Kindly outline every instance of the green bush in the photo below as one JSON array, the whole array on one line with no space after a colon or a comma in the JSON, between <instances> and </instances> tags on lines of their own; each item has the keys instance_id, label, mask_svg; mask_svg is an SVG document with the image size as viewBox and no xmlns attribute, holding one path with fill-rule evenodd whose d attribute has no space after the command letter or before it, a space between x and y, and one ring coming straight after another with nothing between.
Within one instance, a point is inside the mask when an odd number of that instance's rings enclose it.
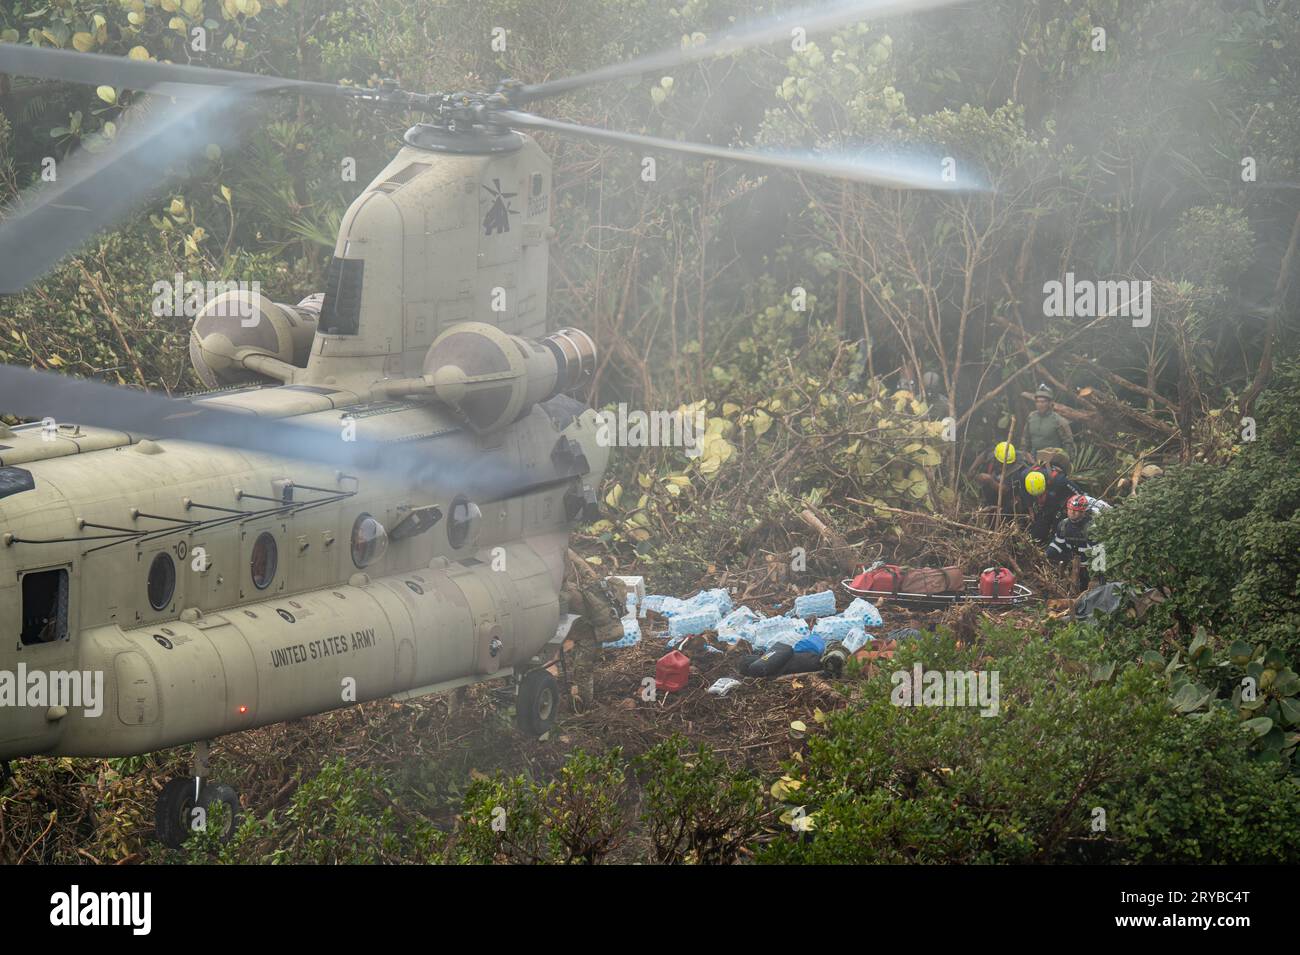
<instances>
[{"instance_id":1,"label":"green bush","mask_svg":"<svg viewBox=\"0 0 1300 955\"><path fill-rule=\"evenodd\" d=\"M1175 626L1186 643L1199 623L1221 637L1276 647L1294 661L1300 653L1300 415L1300 360L1278 364L1270 387L1262 394L1254 414L1255 440L1242 441L1231 461L1223 468L1200 464L1171 468L1163 477L1143 485L1137 496L1098 519L1098 534L1105 547L1109 576L1166 589L1170 598L1152 610L1147 629L1157 630Z\"/></svg>"},{"instance_id":2,"label":"green bush","mask_svg":"<svg viewBox=\"0 0 1300 955\"><path fill-rule=\"evenodd\" d=\"M216 838L220 820L210 820L206 831L194 833L185 847L190 861L244 864L336 864L425 863L439 861L442 836L428 821L402 812L395 802L384 778L377 772L362 767L349 768L341 756L300 785L283 812L271 811L265 817L245 819L229 844L222 848Z\"/></svg>"},{"instance_id":3,"label":"green bush","mask_svg":"<svg viewBox=\"0 0 1300 955\"><path fill-rule=\"evenodd\" d=\"M627 833L630 818L629 787L621 751L616 748L598 757L579 750L570 755L557 780L541 785L522 776L475 781L466 794L463 827L458 836L457 849L460 862L479 864L597 863L621 844Z\"/></svg>"},{"instance_id":4,"label":"green bush","mask_svg":"<svg viewBox=\"0 0 1300 955\"><path fill-rule=\"evenodd\" d=\"M973 707L904 707L891 704L891 680L877 679L865 684L858 704L826 717L824 732L811 738L806 758L790 764L773 794L804 811L806 832L788 832L759 853L765 862L876 863L1253 862L1300 861L1300 849L1285 834L1300 822L1300 805L1293 785L1251 755L1249 730L1219 707L1192 720L1174 710L1164 676L1143 665L1108 662L1103 637L1093 628L1071 626L1039 639L1008 628L986 629L975 649L958 649L940 635L902 649L893 662L903 671L919 660L927 670L986 670L999 673L999 713L985 718Z\"/></svg>"},{"instance_id":5,"label":"green bush","mask_svg":"<svg viewBox=\"0 0 1300 955\"><path fill-rule=\"evenodd\" d=\"M764 808L760 781L747 774L730 772L725 762L703 745L693 749L685 738L676 733L639 757L636 762L645 779L642 821L648 830L655 861L664 865L691 861L703 864L728 864L736 861L745 845L761 831Z\"/></svg>"}]
</instances>

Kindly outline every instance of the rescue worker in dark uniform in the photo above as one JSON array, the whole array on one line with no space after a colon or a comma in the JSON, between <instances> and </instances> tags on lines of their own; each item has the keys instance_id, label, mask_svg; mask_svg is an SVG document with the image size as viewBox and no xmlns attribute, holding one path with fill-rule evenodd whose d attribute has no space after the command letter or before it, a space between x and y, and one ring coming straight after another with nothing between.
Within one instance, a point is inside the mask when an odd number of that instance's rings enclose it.
<instances>
[{"instance_id":1,"label":"rescue worker in dark uniform","mask_svg":"<svg viewBox=\"0 0 1300 955\"><path fill-rule=\"evenodd\" d=\"M1076 459L1076 447L1070 426L1067 420L1054 410L1053 393L1047 385L1041 383L1035 393L1035 411L1028 416L1024 430L1022 446L1028 449L1030 458L1035 462L1046 463L1052 458L1054 451L1063 454L1068 462Z\"/></svg>"},{"instance_id":2,"label":"rescue worker in dark uniform","mask_svg":"<svg viewBox=\"0 0 1300 955\"><path fill-rule=\"evenodd\" d=\"M980 485L983 506L996 507L999 499L999 485L1001 484L1001 497L1003 513L1028 512L1031 501L1024 489L1024 478L1028 470L1027 466L1017 461L1016 448L1008 442L999 442L992 452L986 451L977 456L971 467L971 474L976 483Z\"/></svg>"},{"instance_id":3,"label":"rescue worker in dark uniform","mask_svg":"<svg viewBox=\"0 0 1300 955\"><path fill-rule=\"evenodd\" d=\"M1066 516L1058 522L1053 539L1046 546L1046 556L1056 563L1073 563L1078 561L1074 571L1077 585L1082 588L1087 586L1089 578L1087 562L1090 550L1095 543L1089 533L1094 514L1093 503L1086 495L1076 494L1069 498L1066 504Z\"/></svg>"},{"instance_id":4,"label":"rescue worker in dark uniform","mask_svg":"<svg viewBox=\"0 0 1300 955\"><path fill-rule=\"evenodd\" d=\"M1024 479L1025 490L1033 497L1030 527L1031 537L1040 544L1045 545L1049 542L1067 501L1074 495L1082 495L1084 491L1068 479L1065 469L1052 464L1038 464L1028 470Z\"/></svg>"},{"instance_id":5,"label":"rescue worker in dark uniform","mask_svg":"<svg viewBox=\"0 0 1300 955\"><path fill-rule=\"evenodd\" d=\"M605 579L581 585L571 578L563 585L562 594L568 613L580 615L569 631L568 637L573 643L574 686L581 704L587 708L594 703L594 673L600 645L617 641L624 636L621 610Z\"/></svg>"}]
</instances>

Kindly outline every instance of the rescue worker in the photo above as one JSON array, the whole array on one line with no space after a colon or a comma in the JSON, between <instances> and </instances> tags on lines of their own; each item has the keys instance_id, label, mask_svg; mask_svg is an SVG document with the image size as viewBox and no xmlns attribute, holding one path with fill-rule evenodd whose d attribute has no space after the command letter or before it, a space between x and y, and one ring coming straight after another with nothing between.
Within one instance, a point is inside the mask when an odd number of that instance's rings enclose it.
<instances>
[{"instance_id":1,"label":"rescue worker","mask_svg":"<svg viewBox=\"0 0 1300 955\"><path fill-rule=\"evenodd\" d=\"M1065 467L1076 458L1076 447L1070 426L1067 420L1054 410L1053 393L1046 384L1040 384L1035 393L1035 411L1028 416L1023 435L1023 446L1028 449L1031 459L1041 463L1051 460L1054 452L1066 456Z\"/></svg>"},{"instance_id":2,"label":"rescue worker","mask_svg":"<svg viewBox=\"0 0 1300 955\"><path fill-rule=\"evenodd\" d=\"M1083 495L1083 490L1069 480L1065 469L1054 464L1037 464L1028 470L1024 479L1025 490L1034 499L1031 512L1030 533L1033 539L1040 544L1047 544L1069 498L1074 495Z\"/></svg>"},{"instance_id":3,"label":"rescue worker","mask_svg":"<svg viewBox=\"0 0 1300 955\"><path fill-rule=\"evenodd\" d=\"M1087 562L1089 553L1095 542L1091 538L1089 532L1093 516L1101 508L1109 508L1104 502L1079 493L1070 497L1066 503L1066 516L1058 522L1053 538L1046 548L1046 557L1055 562L1073 564L1076 584L1081 588L1086 587L1089 579Z\"/></svg>"},{"instance_id":4,"label":"rescue worker","mask_svg":"<svg viewBox=\"0 0 1300 955\"><path fill-rule=\"evenodd\" d=\"M580 619L573 623L568 635L573 644L573 684L580 703L586 708L594 703L594 673L600 645L617 641L624 636L621 610L605 579L596 580L581 586L572 578L563 585L562 593L568 613L578 614Z\"/></svg>"},{"instance_id":5,"label":"rescue worker","mask_svg":"<svg viewBox=\"0 0 1300 955\"><path fill-rule=\"evenodd\" d=\"M1026 494L1023 482L1028 469L1024 464L1017 461L1016 447L1008 442L1004 441L998 443L991 453L987 451L981 453L972 465L971 474L981 488L981 498L985 506L997 507L1000 484L1003 512L1008 513L1028 510L1030 500Z\"/></svg>"}]
</instances>

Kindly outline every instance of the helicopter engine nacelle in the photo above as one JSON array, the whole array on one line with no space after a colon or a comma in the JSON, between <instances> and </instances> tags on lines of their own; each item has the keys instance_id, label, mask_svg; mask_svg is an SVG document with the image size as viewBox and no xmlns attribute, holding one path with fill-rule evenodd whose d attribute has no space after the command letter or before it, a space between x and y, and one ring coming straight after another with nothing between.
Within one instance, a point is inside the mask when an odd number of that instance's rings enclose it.
<instances>
[{"instance_id":1,"label":"helicopter engine nacelle","mask_svg":"<svg viewBox=\"0 0 1300 955\"><path fill-rule=\"evenodd\" d=\"M320 295L311 296L294 306L272 302L257 292L239 290L224 293L210 300L198 314L192 327L190 341L190 356L196 372L205 385L210 388L256 381L263 376L244 364L251 356L261 356L274 362L260 362L262 369L276 361L288 366L305 367L311 351L320 310Z\"/></svg>"},{"instance_id":2,"label":"helicopter engine nacelle","mask_svg":"<svg viewBox=\"0 0 1300 955\"><path fill-rule=\"evenodd\" d=\"M544 339L534 340L512 335L486 323L464 322L447 329L435 339L426 352L422 378L392 384L391 392L427 394L462 414L472 429L483 434L506 426L527 412L533 405L580 386L594 376L595 344L585 332L570 328L562 329Z\"/></svg>"}]
</instances>

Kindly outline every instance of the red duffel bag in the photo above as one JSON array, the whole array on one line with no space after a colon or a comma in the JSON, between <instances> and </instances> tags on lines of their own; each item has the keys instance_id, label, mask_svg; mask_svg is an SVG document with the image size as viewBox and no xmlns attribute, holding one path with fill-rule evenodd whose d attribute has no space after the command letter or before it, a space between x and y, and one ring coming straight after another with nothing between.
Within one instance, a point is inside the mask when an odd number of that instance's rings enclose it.
<instances>
[{"instance_id":1,"label":"red duffel bag","mask_svg":"<svg viewBox=\"0 0 1300 955\"><path fill-rule=\"evenodd\" d=\"M1016 579L1013 573L1005 567L991 567L982 571L979 580L979 591L982 596L998 599L1009 599L1014 593Z\"/></svg>"},{"instance_id":2,"label":"red duffel bag","mask_svg":"<svg viewBox=\"0 0 1300 955\"><path fill-rule=\"evenodd\" d=\"M871 570L863 570L854 579L851 586L854 590L878 592L893 594L898 594L904 575L903 569L897 565L884 565Z\"/></svg>"}]
</instances>

